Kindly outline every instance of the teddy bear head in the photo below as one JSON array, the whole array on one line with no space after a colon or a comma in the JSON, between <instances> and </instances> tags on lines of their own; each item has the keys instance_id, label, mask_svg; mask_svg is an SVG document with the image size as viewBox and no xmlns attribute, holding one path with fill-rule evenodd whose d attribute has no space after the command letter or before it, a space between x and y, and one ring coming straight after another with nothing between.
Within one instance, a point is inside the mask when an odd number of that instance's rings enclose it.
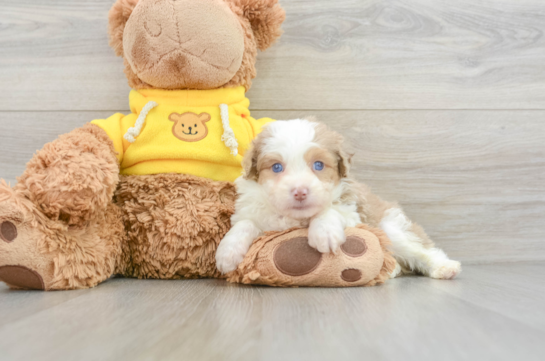
<instances>
[{"instance_id":1,"label":"teddy bear head","mask_svg":"<svg viewBox=\"0 0 545 361\"><path fill-rule=\"evenodd\" d=\"M281 25L285 18L285 13L276 0L117 0L109 14L109 24L110 44L118 55L124 58L125 70L130 86L135 89L149 88L170 89L212 89L227 86L245 86L248 90L256 73L255 66L257 50L266 50L281 34Z\"/></svg>"}]
</instances>

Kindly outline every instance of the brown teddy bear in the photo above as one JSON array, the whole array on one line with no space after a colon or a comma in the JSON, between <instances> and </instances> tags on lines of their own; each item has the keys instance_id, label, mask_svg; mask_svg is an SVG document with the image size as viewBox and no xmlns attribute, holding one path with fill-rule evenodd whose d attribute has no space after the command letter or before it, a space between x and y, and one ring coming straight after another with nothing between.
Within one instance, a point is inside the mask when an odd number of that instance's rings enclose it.
<instances>
[{"instance_id":1,"label":"brown teddy bear","mask_svg":"<svg viewBox=\"0 0 545 361\"><path fill-rule=\"evenodd\" d=\"M127 277L171 279L221 276L215 267L214 256L218 244L229 228L236 194L232 181L242 173L241 161L252 141L269 119L254 120L250 115L245 94L256 74L255 65L257 50L266 50L280 35L285 13L275 0L117 0L109 14L110 45L124 60L125 72L132 90L129 96L131 115L116 114L107 119L99 119L60 137L36 153L14 187L10 188L3 180L0 184L0 279L14 288L50 290L90 288L116 274ZM279 285L368 285L384 281L394 262L386 249L387 241L379 231L361 228L352 230L358 247L373 249L368 274L356 276L353 272L328 278L314 268L300 278L290 270L294 265L293 255L328 265L349 262L333 255L318 255L295 244L306 230L270 234L258 240L239 269L229 276L230 281ZM286 246L270 248L280 242ZM289 244L297 246L295 253Z\"/></svg>"}]
</instances>

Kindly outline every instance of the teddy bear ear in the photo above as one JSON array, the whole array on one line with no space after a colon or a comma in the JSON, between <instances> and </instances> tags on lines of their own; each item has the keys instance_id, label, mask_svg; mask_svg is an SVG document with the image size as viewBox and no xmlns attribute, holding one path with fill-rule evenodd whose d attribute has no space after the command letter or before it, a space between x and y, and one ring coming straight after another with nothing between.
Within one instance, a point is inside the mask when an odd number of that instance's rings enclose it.
<instances>
[{"instance_id":1,"label":"teddy bear ear","mask_svg":"<svg viewBox=\"0 0 545 361\"><path fill-rule=\"evenodd\" d=\"M285 12L278 2L278 0L226 0L240 9L243 15L250 23L258 48L263 51L272 45L282 34L281 26L285 18Z\"/></svg>"},{"instance_id":2,"label":"teddy bear ear","mask_svg":"<svg viewBox=\"0 0 545 361\"><path fill-rule=\"evenodd\" d=\"M208 122L211 118L210 114L206 113L200 113L198 116L199 120L204 123L204 122Z\"/></svg>"},{"instance_id":3,"label":"teddy bear ear","mask_svg":"<svg viewBox=\"0 0 545 361\"><path fill-rule=\"evenodd\" d=\"M123 35L125 26L132 12L140 0L117 0L109 11L108 19L109 17L109 35L110 39L109 44L114 50L117 56L123 56Z\"/></svg>"}]
</instances>

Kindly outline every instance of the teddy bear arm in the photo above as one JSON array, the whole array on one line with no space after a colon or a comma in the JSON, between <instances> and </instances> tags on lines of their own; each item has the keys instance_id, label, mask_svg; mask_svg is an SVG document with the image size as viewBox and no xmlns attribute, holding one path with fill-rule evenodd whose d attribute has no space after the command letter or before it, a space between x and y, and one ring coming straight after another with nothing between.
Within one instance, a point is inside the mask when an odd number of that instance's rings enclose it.
<instances>
[{"instance_id":1,"label":"teddy bear arm","mask_svg":"<svg viewBox=\"0 0 545 361\"><path fill-rule=\"evenodd\" d=\"M60 220L71 226L81 225L93 217L97 211L104 211L112 199L114 192L119 180L119 165L112 142L104 130L94 124L88 124L61 136L53 142L47 144L33 156L22 176L18 178L18 182L13 190L30 200L47 216L53 220Z\"/></svg>"}]
</instances>

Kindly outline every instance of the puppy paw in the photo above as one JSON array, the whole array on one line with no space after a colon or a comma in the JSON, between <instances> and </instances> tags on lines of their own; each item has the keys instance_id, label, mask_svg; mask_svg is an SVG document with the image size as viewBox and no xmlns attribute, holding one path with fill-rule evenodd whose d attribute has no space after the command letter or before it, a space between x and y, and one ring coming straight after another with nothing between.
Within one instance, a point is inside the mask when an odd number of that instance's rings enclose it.
<instances>
[{"instance_id":1,"label":"puppy paw","mask_svg":"<svg viewBox=\"0 0 545 361\"><path fill-rule=\"evenodd\" d=\"M246 251L237 243L239 242L234 242L228 238L224 238L221 242L216 252L216 266L219 271L224 274L234 271L244 258Z\"/></svg>"},{"instance_id":2,"label":"puppy paw","mask_svg":"<svg viewBox=\"0 0 545 361\"><path fill-rule=\"evenodd\" d=\"M336 254L341 245L345 242L346 238L341 222L332 219L330 223L323 220L313 220L310 225L308 235L309 245L322 253L329 253L330 251Z\"/></svg>"},{"instance_id":3,"label":"puppy paw","mask_svg":"<svg viewBox=\"0 0 545 361\"><path fill-rule=\"evenodd\" d=\"M430 277L437 279L444 279L449 280L455 278L461 271L461 263L457 261L447 260L437 265L430 270Z\"/></svg>"}]
</instances>

